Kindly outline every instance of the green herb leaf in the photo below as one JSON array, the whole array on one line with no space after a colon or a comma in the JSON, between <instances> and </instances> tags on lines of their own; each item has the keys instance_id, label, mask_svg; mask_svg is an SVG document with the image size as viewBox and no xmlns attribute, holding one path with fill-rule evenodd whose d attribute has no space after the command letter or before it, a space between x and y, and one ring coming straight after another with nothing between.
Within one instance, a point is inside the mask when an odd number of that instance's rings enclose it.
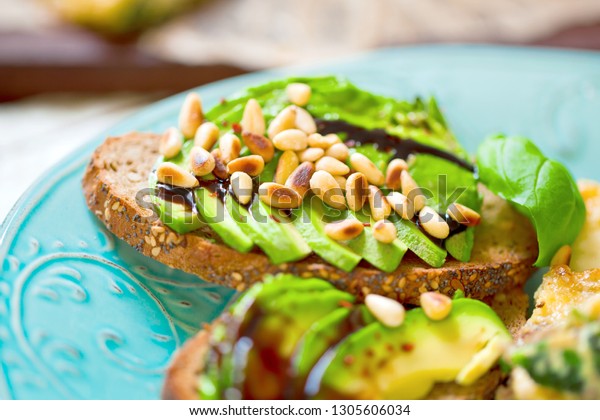
<instances>
[{"instance_id":1,"label":"green herb leaf","mask_svg":"<svg viewBox=\"0 0 600 420\"><path fill-rule=\"evenodd\" d=\"M585 218L585 205L572 176L564 166L558 162L547 158L530 140L522 137L507 137L503 135L498 135L487 138L478 150L477 159L480 180L491 190L511 203L532 222L538 236L539 254L535 265L539 267L549 265L551 258L561 246L572 243L576 238L583 225Z\"/></svg>"}]
</instances>

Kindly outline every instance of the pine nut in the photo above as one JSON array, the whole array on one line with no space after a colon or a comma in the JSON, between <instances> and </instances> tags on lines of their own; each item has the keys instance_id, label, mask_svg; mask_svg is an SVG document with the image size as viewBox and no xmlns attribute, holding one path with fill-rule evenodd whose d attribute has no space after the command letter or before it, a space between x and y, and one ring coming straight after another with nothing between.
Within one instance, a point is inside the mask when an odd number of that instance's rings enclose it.
<instances>
[{"instance_id":1,"label":"pine nut","mask_svg":"<svg viewBox=\"0 0 600 420\"><path fill-rule=\"evenodd\" d=\"M250 203L253 193L253 185L251 177L247 173L243 172L234 172L231 176L230 180L232 187L234 193L238 199L239 202L244 205Z\"/></svg>"},{"instance_id":2,"label":"pine nut","mask_svg":"<svg viewBox=\"0 0 600 420\"><path fill-rule=\"evenodd\" d=\"M351 169L347 165L332 157L328 156L324 156L316 162L316 169L326 171L333 175L345 175L349 173Z\"/></svg>"},{"instance_id":3,"label":"pine nut","mask_svg":"<svg viewBox=\"0 0 600 420\"><path fill-rule=\"evenodd\" d=\"M345 177L341 176L337 175L339 176L334 176L334 178L342 190L343 191L345 191L346 187L347 180Z\"/></svg>"},{"instance_id":4,"label":"pine nut","mask_svg":"<svg viewBox=\"0 0 600 420\"><path fill-rule=\"evenodd\" d=\"M290 188L283 185L272 182L265 182L259 186L259 198L268 205L275 208L286 209L297 208L300 204L302 200L301 196L297 192Z\"/></svg>"},{"instance_id":5,"label":"pine nut","mask_svg":"<svg viewBox=\"0 0 600 420\"><path fill-rule=\"evenodd\" d=\"M286 181L285 186L290 188L297 192L301 197L304 197L306 193L310 188L310 180L315 171L315 167L313 163L309 162L304 162L297 167L290 175Z\"/></svg>"},{"instance_id":6,"label":"pine nut","mask_svg":"<svg viewBox=\"0 0 600 420\"><path fill-rule=\"evenodd\" d=\"M364 225L359 221L355 219L346 219L326 224L324 228L326 235L333 239L337 241L347 241L355 238L362 233L364 229Z\"/></svg>"},{"instance_id":7,"label":"pine nut","mask_svg":"<svg viewBox=\"0 0 600 420\"><path fill-rule=\"evenodd\" d=\"M307 135L303 131L296 129L290 129L279 132L273 139L273 143L276 148L280 150L287 150L300 151L306 149L307 145Z\"/></svg>"},{"instance_id":8,"label":"pine nut","mask_svg":"<svg viewBox=\"0 0 600 420\"><path fill-rule=\"evenodd\" d=\"M368 309L375 318L384 325L392 328L400 326L404 322L405 314L405 310L402 304L392 299L380 295L368 294L365 298L365 304Z\"/></svg>"},{"instance_id":9,"label":"pine nut","mask_svg":"<svg viewBox=\"0 0 600 420\"><path fill-rule=\"evenodd\" d=\"M325 155L332 157L342 162L346 162L349 156L349 150L347 146L343 143L335 143L326 150Z\"/></svg>"},{"instance_id":10,"label":"pine nut","mask_svg":"<svg viewBox=\"0 0 600 420\"><path fill-rule=\"evenodd\" d=\"M310 183L311 190L323 201L330 206L338 209L342 209L346 208L345 199L341 189L333 176L328 172L321 170L317 170L311 178Z\"/></svg>"},{"instance_id":11,"label":"pine nut","mask_svg":"<svg viewBox=\"0 0 600 420\"><path fill-rule=\"evenodd\" d=\"M221 151L221 157L222 161L226 164L235 159L238 158L241 150L241 143L238 137L231 133L225 133L221 138L219 142L219 147Z\"/></svg>"},{"instance_id":12,"label":"pine nut","mask_svg":"<svg viewBox=\"0 0 600 420\"><path fill-rule=\"evenodd\" d=\"M480 222L481 218L480 214L470 208L459 203L452 203L447 209L447 213L452 219L461 224L468 226L477 226Z\"/></svg>"},{"instance_id":13,"label":"pine nut","mask_svg":"<svg viewBox=\"0 0 600 420\"><path fill-rule=\"evenodd\" d=\"M386 219L376 221L372 228L373 235L376 240L383 243L392 243L397 237L397 230L394 224Z\"/></svg>"},{"instance_id":14,"label":"pine nut","mask_svg":"<svg viewBox=\"0 0 600 420\"><path fill-rule=\"evenodd\" d=\"M419 213L419 220L420 224L425 231L430 235L436 238L442 239L446 238L449 234L449 226L445 220L432 208L428 206L424 206Z\"/></svg>"},{"instance_id":15,"label":"pine nut","mask_svg":"<svg viewBox=\"0 0 600 420\"><path fill-rule=\"evenodd\" d=\"M559 249L553 257L550 264L551 266L562 265L569 265L571 257L572 251L571 246L565 245Z\"/></svg>"},{"instance_id":16,"label":"pine nut","mask_svg":"<svg viewBox=\"0 0 600 420\"><path fill-rule=\"evenodd\" d=\"M193 146L190 152L190 169L192 173L196 176L202 176L206 175L210 173L214 170L215 166L215 160L212 154L206 150L197 146Z\"/></svg>"},{"instance_id":17,"label":"pine nut","mask_svg":"<svg viewBox=\"0 0 600 420\"><path fill-rule=\"evenodd\" d=\"M412 201L414 205L414 210L417 212L421 210L426 204L426 198L422 191L418 186L416 182L408 172L409 171L401 171L401 186L402 194Z\"/></svg>"},{"instance_id":18,"label":"pine nut","mask_svg":"<svg viewBox=\"0 0 600 420\"><path fill-rule=\"evenodd\" d=\"M420 304L426 316L431 320L438 321L445 319L450 314L452 307L452 301L449 297L438 292L427 292L420 295Z\"/></svg>"},{"instance_id":19,"label":"pine nut","mask_svg":"<svg viewBox=\"0 0 600 420\"><path fill-rule=\"evenodd\" d=\"M296 153L292 151L284 151L280 157L278 162L274 177L274 181L280 184L284 184L290 175L299 165L299 161Z\"/></svg>"},{"instance_id":20,"label":"pine nut","mask_svg":"<svg viewBox=\"0 0 600 420\"><path fill-rule=\"evenodd\" d=\"M255 99L249 99L246 104L240 124L243 132L247 132L261 136L265 133L265 122L261 106Z\"/></svg>"},{"instance_id":21,"label":"pine nut","mask_svg":"<svg viewBox=\"0 0 600 420\"><path fill-rule=\"evenodd\" d=\"M192 188L198 186L199 184L198 180L190 173L184 170L179 166L171 162L163 162L158 167L156 171L157 180L162 183L185 188Z\"/></svg>"},{"instance_id":22,"label":"pine nut","mask_svg":"<svg viewBox=\"0 0 600 420\"><path fill-rule=\"evenodd\" d=\"M326 150L335 144L341 141L337 135L333 134L328 135L324 136L317 133L315 133L308 136L308 143L310 147L317 147Z\"/></svg>"},{"instance_id":23,"label":"pine nut","mask_svg":"<svg viewBox=\"0 0 600 420\"><path fill-rule=\"evenodd\" d=\"M274 155L274 147L271 141L267 138L262 135L244 131L242 134L242 136L244 143L253 154L261 156L266 163L272 160Z\"/></svg>"},{"instance_id":24,"label":"pine nut","mask_svg":"<svg viewBox=\"0 0 600 420\"><path fill-rule=\"evenodd\" d=\"M379 188L373 185L369 185L368 189L369 191L368 200L372 218L377 221L385 218L389 216L391 212L391 208L388 202L382 192Z\"/></svg>"},{"instance_id":25,"label":"pine nut","mask_svg":"<svg viewBox=\"0 0 600 420\"><path fill-rule=\"evenodd\" d=\"M401 190L401 175L402 171L408 170L408 166L406 161L402 159L394 159L389 162L386 173L386 179L385 183L387 187L393 190Z\"/></svg>"},{"instance_id":26,"label":"pine nut","mask_svg":"<svg viewBox=\"0 0 600 420\"><path fill-rule=\"evenodd\" d=\"M350 156L350 163L353 169L364 174L367 178L370 184L380 186L384 184L385 178L381 171L377 167L373 162L364 155L360 153L355 153Z\"/></svg>"},{"instance_id":27,"label":"pine nut","mask_svg":"<svg viewBox=\"0 0 600 420\"><path fill-rule=\"evenodd\" d=\"M324 156L325 152L323 149L319 148L312 148L312 147L299 152L298 153L298 157L301 162L314 162Z\"/></svg>"},{"instance_id":28,"label":"pine nut","mask_svg":"<svg viewBox=\"0 0 600 420\"><path fill-rule=\"evenodd\" d=\"M285 130L295 128L296 120L296 107L290 106L285 108L272 120L267 129L268 137L273 140L276 135Z\"/></svg>"},{"instance_id":29,"label":"pine nut","mask_svg":"<svg viewBox=\"0 0 600 420\"><path fill-rule=\"evenodd\" d=\"M189 139L194 137L198 128L203 121L203 113L201 100L198 94L192 92L187 95L180 111L179 118L179 127L185 138Z\"/></svg>"},{"instance_id":30,"label":"pine nut","mask_svg":"<svg viewBox=\"0 0 600 420\"><path fill-rule=\"evenodd\" d=\"M362 209L369 193L368 186L368 182L365 176L361 172L356 172L349 176L346 183L346 198L349 208L354 211L358 211Z\"/></svg>"},{"instance_id":31,"label":"pine nut","mask_svg":"<svg viewBox=\"0 0 600 420\"><path fill-rule=\"evenodd\" d=\"M219 137L219 130L215 123L209 122L204 122L200 126L196 132L195 137L194 144L207 150L211 150L217 141Z\"/></svg>"},{"instance_id":32,"label":"pine nut","mask_svg":"<svg viewBox=\"0 0 600 420\"><path fill-rule=\"evenodd\" d=\"M303 131L308 135L316 133L317 127L315 122L312 116L309 112L302 108L296 106L296 112L295 127Z\"/></svg>"},{"instance_id":33,"label":"pine nut","mask_svg":"<svg viewBox=\"0 0 600 420\"><path fill-rule=\"evenodd\" d=\"M227 168L229 173L240 172L244 172L252 177L257 176L263 171L264 167L264 161L262 157L258 155L250 155L248 156L240 157L231 161L227 164Z\"/></svg>"},{"instance_id":34,"label":"pine nut","mask_svg":"<svg viewBox=\"0 0 600 420\"><path fill-rule=\"evenodd\" d=\"M211 151L211 155L212 155L215 161L215 167L213 173L217 178L222 179L227 179L229 175L227 168L225 164L222 159L221 150L217 148Z\"/></svg>"},{"instance_id":35,"label":"pine nut","mask_svg":"<svg viewBox=\"0 0 600 420\"><path fill-rule=\"evenodd\" d=\"M304 106L309 102L311 95L311 88L309 85L302 83L289 83L286 88L286 93L289 101L296 105L300 106Z\"/></svg>"},{"instance_id":36,"label":"pine nut","mask_svg":"<svg viewBox=\"0 0 600 420\"><path fill-rule=\"evenodd\" d=\"M412 202L408 198L402 194L398 192L391 192L386 198L388 202L391 206L393 210L405 220L411 220L414 216L414 206Z\"/></svg>"},{"instance_id":37,"label":"pine nut","mask_svg":"<svg viewBox=\"0 0 600 420\"><path fill-rule=\"evenodd\" d=\"M181 134L177 128L171 127L164 132L159 141L159 153L167 159L173 158L179 154L183 145L183 140Z\"/></svg>"}]
</instances>

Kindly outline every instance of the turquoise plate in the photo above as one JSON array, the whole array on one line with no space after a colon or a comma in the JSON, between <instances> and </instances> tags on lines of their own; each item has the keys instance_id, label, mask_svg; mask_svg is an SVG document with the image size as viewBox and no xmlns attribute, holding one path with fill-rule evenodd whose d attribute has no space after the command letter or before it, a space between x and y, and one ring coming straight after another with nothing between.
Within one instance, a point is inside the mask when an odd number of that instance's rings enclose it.
<instances>
[{"instance_id":1,"label":"turquoise plate","mask_svg":"<svg viewBox=\"0 0 600 420\"><path fill-rule=\"evenodd\" d=\"M213 320L232 296L232 290L206 283L182 272L170 269L143 256L107 232L86 207L80 186L80 180L91 153L107 135L116 135L135 130L159 132L175 123L182 96L177 95L150 106L110 129L62 161L38 180L24 195L8 216L0 232L0 397L26 399L158 399L165 370L174 351L205 322ZM360 86L373 91L402 98L435 94L443 107L455 132L471 152L486 134L502 131L529 136L549 155L566 163L576 176L600 179L600 123L600 55L591 53L519 48L472 46L427 46L421 47L383 50L344 60L316 66L291 68L251 74L198 88L207 106L243 87L277 77L295 74L343 74Z\"/></svg>"}]
</instances>

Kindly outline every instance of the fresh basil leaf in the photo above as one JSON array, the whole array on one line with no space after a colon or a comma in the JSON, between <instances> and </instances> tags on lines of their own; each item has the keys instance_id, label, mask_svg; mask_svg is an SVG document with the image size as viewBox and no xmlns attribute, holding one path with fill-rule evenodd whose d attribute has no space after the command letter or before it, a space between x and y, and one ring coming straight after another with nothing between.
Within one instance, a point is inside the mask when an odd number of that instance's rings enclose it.
<instances>
[{"instance_id":1,"label":"fresh basil leaf","mask_svg":"<svg viewBox=\"0 0 600 420\"><path fill-rule=\"evenodd\" d=\"M539 267L549 265L551 259L561 246L572 243L576 238L583 225L585 218L585 206L576 184L568 170L561 164L544 156L533 142L523 137L496 135L486 139L479 148L477 155L477 162L480 180L492 191L510 202L531 221L537 233L539 254L535 265Z\"/></svg>"}]
</instances>

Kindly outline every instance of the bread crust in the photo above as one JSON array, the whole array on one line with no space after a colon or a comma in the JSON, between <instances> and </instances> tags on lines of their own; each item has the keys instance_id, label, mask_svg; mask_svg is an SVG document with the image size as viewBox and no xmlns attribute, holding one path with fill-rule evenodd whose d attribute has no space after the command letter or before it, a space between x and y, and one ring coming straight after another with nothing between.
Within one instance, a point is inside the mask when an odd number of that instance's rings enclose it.
<instances>
[{"instance_id":1,"label":"bread crust","mask_svg":"<svg viewBox=\"0 0 600 420\"><path fill-rule=\"evenodd\" d=\"M171 267L195 274L207 281L242 290L251 284L261 281L266 273L288 272L303 277L318 277L329 280L338 288L349 291L360 298L369 293L385 295L405 303L417 304L421 292L436 291L449 295L460 289L468 296L479 299L522 285L534 271L533 264L537 256L537 239L529 221L513 209L503 200L485 190L481 224L477 227L471 261L465 264L449 257L444 267L432 268L409 252L395 272L386 273L362 263L350 273L339 270L314 254L298 262L273 265L259 249L246 254L240 253L222 243L219 238L207 231L178 235L153 218L151 210L142 208L136 201L136 194L148 189L148 176L158 157L158 134L132 133L125 136L108 138L94 153L86 170L82 183L87 204L110 231L142 253Z\"/></svg>"}]
</instances>

